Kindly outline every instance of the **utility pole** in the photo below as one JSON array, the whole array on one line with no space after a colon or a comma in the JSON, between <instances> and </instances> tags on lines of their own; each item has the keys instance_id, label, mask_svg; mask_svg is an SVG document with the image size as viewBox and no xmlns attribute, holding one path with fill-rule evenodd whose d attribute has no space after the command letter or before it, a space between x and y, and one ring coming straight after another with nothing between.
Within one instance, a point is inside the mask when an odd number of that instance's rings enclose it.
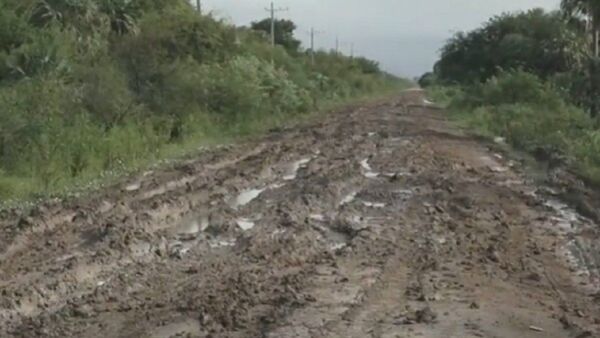
<instances>
[{"instance_id":1,"label":"utility pole","mask_svg":"<svg viewBox=\"0 0 600 338\"><path fill-rule=\"evenodd\" d=\"M201 7L201 0L196 0L196 7L199 14L203 13L202 12Z\"/></svg>"},{"instance_id":2,"label":"utility pole","mask_svg":"<svg viewBox=\"0 0 600 338\"><path fill-rule=\"evenodd\" d=\"M289 10L286 8L275 8L274 3L275 2L271 2L270 7L265 9L266 11L270 12L270 16L271 26L270 28L271 40L272 47L276 46L275 45L275 16L276 12L280 12Z\"/></svg>"},{"instance_id":3,"label":"utility pole","mask_svg":"<svg viewBox=\"0 0 600 338\"><path fill-rule=\"evenodd\" d=\"M336 35L335 44L335 55L338 56L339 56L339 39L338 35Z\"/></svg>"},{"instance_id":4,"label":"utility pole","mask_svg":"<svg viewBox=\"0 0 600 338\"><path fill-rule=\"evenodd\" d=\"M315 63L314 43L314 35L315 33L314 28L311 27L310 35L311 51L311 63L313 67Z\"/></svg>"},{"instance_id":5,"label":"utility pole","mask_svg":"<svg viewBox=\"0 0 600 338\"><path fill-rule=\"evenodd\" d=\"M310 45L311 55L311 63L313 67L315 64L315 49L314 40L315 34L319 34L324 32L314 30L314 27L311 27L310 34Z\"/></svg>"},{"instance_id":6,"label":"utility pole","mask_svg":"<svg viewBox=\"0 0 600 338\"><path fill-rule=\"evenodd\" d=\"M275 11L274 4L275 3L271 2L270 10L271 16L271 42L273 48L275 45Z\"/></svg>"},{"instance_id":7,"label":"utility pole","mask_svg":"<svg viewBox=\"0 0 600 338\"><path fill-rule=\"evenodd\" d=\"M351 50L350 55L351 59L354 59L354 43L351 43Z\"/></svg>"},{"instance_id":8,"label":"utility pole","mask_svg":"<svg viewBox=\"0 0 600 338\"><path fill-rule=\"evenodd\" d=\"M274 3L275 2L271 2L270 7L271 8L265 8L266 11L270 12L270 17L271 25L270 30L272 51L271 56L271 62L273 65L274 61L274 58L273 58L276 39L275 38L275 13L277 12L286 11L289 9L285 8L275 8Z\"/></svg>"}]
</instances>

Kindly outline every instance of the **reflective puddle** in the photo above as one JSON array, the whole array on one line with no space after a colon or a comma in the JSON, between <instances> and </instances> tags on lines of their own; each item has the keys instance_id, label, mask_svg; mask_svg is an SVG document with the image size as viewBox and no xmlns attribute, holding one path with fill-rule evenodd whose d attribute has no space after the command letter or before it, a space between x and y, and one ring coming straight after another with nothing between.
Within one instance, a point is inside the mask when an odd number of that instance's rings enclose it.
<instances>
[{"instance_id":1,"label":"reflective puddle","mask_svg":"<svg viewBox=\"0 0 600 338\"><path fill-rule=\"evenodd\" d=\"M305 158L291 164L289 168L287 169L285 175L284 173L283 180L284 180L288 181L296 179L298 170L305 167L311 160L311 158Z\"/></svg>"},{"instance_id":2,"label":"reflective puddle","mask_svg":"<svg viewBox=\"0 0 600 338\"><path fill-rule=\"evenodd\" d=\"M367 178L377 178L380 174L376 172L373 171L369 163L368 162L369 159L365 159L361 161L360 164L363 170L363 175Z\"/></svg>"},{"instance_id":3,"label":"reflective puddle","mask_svg":"<svg viewBox=\"0 0 600 338\"><path fill-rule=\"evenodd\" d=\"M581 216L573 209L564 203L557 200L550 199L545 201L544 205L555 212L555 216L550 218L551 223L550 225L554 230L558 230L560 234L567 238L567 243L558 250L573 268L578 276L592 279L592 286L596 291L600 290L600 245L598 242L598 238L593 235L585 236L586 229L589 229L591 234L597 233L592 230L598 225Z\"/></svg>"},{"instance_id":4,"label":"reflective puddle","mask_svg":"<svg viewBox=\"0 0 600 338\"><path fill-rule=\"evenodd\" d=\"M264 189L251 189L241 192L236 198L231 201L230 206L234 209L238 209L238 208L246 205L258 197L266 190Z\"/></svg>"},{"instance_id":5,"label":"reflective puddle","mask_svg":"<svg viewBox=\"0 0 600 338\"><path fill-rule=\"evenodd\" d=\"M246 231L250 230L255 227L255 222L249 219L243 218L241 218L236 220L236 223L241 230Z\"/></svg>"},{"instance_id":6,"label":"reflective puddle","mask_svg":"<svg viewBox=\"0 0 600 338\"><path fill-rule=\"evenodd\" d=\"M213 248L227 247L231 247L235 246L236 242L234 239L230 239L232 240L219 240L211 241L209 244L210 247Z\"/></svg>"},{"instance_id":7,"label":"reflective puddle","mask_svg":"<svg viewBox=\"0 0 600 338\"><path fill-rule=\"evenodd\" d=\"M345 196L339 204L341 206L348 204L352 202L353 202L357 195L357 192L353 192Z\"/></svg>"},{"instance_id":8,"label":"reflective puddle","mask_svg":"<svg viewBox=\"0 0 600 338\"><path fill-rule=\"evenodd\" d=\"M385 203L381 203L373 202L364 201L362 202L364 206L374 208L385 208L386 204Z\"/></svg>"},{"instance_id":9,"label":"reflective puddle","mask_svg":"<svg viewBox=\"0 0 600 338\"><path fill-rule=\"evenodd\" d=\"M320 222L326 221L325 220L325 216L321 214L313 214L309 216L309 219L314 220Z\"/></svg>"}]
</instances>

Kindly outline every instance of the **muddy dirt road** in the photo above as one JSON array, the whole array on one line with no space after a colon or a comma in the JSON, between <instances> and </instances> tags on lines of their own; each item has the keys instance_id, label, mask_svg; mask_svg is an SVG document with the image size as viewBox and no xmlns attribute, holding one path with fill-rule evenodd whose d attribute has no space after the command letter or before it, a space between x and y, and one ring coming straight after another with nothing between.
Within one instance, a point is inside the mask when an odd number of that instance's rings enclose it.
<instances>
[{"instance_id":1,"label":"muddy dirt road","mask_svg":"<svg viewBox=\"0 0 600 338\"><path fill-rule=\"evenodd\" d=\"M445 120L443 112L423 106L422 92L409 91L392 101L336 112L311 125L275 131L265 138L240 145L214 149L170 169L148 172L121 185L68 203L40 206L24 217L5 211L0 222L0 337L359 337L549 337L600 337L600 229L595 222L579 215L552 195L552 189L531 183L521 166L473 138L464 135Z\"/></svg>"}]
</instances>

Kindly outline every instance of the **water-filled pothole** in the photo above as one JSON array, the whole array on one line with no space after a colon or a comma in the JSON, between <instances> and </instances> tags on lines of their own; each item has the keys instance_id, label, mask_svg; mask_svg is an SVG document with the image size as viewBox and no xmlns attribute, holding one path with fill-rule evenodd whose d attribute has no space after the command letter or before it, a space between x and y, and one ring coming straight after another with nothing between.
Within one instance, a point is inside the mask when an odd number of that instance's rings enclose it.
<instances>
[{"instance_id":1,"label":"water-filled pothole","mask_svg":"<svg viewBox=\"0 0 600 338\"><path fill-rule=\"evenodd\" d=\"M287 168L286 172L283 177L283 181L284 180L288 181L296 179L299 169L305 167L311 160L311 158L304 158L293 163Z\"/></svg>"},{"instance_id":2,"label":"water-filled pothole","mask_svg":"<svg viewBox=\"0 0 600 338\"><path fill-rule=\"evenodd\" d=\"M380 174L380 173L373 171L368 161L369 161L369 159L365 159L361 161L360 164L363 170L363 176L365 176L367 178L377 178Z\"/></svg>"},{"instance_id":3,"label":"water-filled pothole","mask_svg":"<svg viewBox=\"0 0 600 338\"><path fill-rule=\"evenodd\" d=\"M246 205L258 197L267 189L250 189L242 192L232 200L229 204L233 209L237 209L241 207Z\"/></svg>"}]
</instances>

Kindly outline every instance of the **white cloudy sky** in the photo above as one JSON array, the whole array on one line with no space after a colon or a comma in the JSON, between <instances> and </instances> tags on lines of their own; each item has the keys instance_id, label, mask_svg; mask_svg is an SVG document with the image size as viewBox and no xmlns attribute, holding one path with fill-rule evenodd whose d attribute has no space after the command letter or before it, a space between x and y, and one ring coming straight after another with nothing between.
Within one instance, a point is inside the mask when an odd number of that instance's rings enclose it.
<instances>
[{"instance_id":1,"label":"white cloudy sky","mask_svg":"<svg viewBox=\"0 0 600 338\"><path fill-rule=\"evenodd\" d=\"M349 52L350 42L354 43L356 53L379 61L386 70L399 75L416 76L430 69L437 58L437 52L444 42L453 32L475 28L491 16L504 12L539 7L554 9L558 8L559 0L369 0L276 0L276 7L289 8L284 12L278 13L279 17L291 19L299 26L297 37L307 43L310 27L323 32L316 37L316 48L334 48L336 34L342 43L342 48ZM202 4L205 9L238 25L246 25L257 19L266 17L268 13L264 9L269 6L269 0L202 0Z\"/></svg>"}]
</instances>

